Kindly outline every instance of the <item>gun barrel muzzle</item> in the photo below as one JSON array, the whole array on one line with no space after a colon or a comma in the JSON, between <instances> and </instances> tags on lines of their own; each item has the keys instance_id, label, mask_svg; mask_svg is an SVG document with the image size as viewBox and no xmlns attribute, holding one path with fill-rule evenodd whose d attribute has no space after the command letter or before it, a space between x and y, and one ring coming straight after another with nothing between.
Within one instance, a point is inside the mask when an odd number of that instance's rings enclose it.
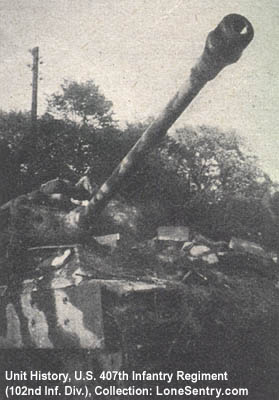
<instances>
[{"instance_id":1,"label":"gun barrel muzzle","mask_svg":"<svg viewBox=\"0 0 279 400\"><path fill-rule=\"evenodd\" d=\"M213 79L221 69L230 64L237 62L245 48L246 48L253 38L254 32L252 25L245 17L237 14L230 14L223 18L223 19L214 30L210 32L207 38L204 50L200 60L200 71L205 74L207 80Z\"/></svg>"}]
</instances>

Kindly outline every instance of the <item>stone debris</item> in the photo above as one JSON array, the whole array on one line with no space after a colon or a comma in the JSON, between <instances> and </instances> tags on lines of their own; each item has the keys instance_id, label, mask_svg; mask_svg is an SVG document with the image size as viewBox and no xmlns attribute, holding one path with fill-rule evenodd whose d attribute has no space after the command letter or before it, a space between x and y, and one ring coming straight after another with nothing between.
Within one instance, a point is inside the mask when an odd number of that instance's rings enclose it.
<instances>
[{"instance_id":1,"label":"stone debris","mask_svg":"<svg viewBox=\"0 0 279 400\"><path fill-rule=\"evenodd\" d=\"M208 263L209 264L215 264L219 262L219 260L216 254L215 253L212 253L202 256L202 260Z\"/></svg>"},{"instance_id":2,"label":"stone debris","mask_svg":"<svg viewBox=\"0 0 279 400\"><path fill-rule=\"evenodd\" d=\"M174 246L172 246L170 245L157 254L157 259L163 262L168 263L173 263L177 260L185 256L185 253L179 249L178 249Z\"/></svg>"},{"instance_id":3,"label":"stone debris","mask_svg":"<svg viewBox=\"0 0 279 400\"><path fill-rule=\"evenodd\" d=\"M159 289L163 289L167 288L168 281L164 280L156 280L156 282L133 281L123 280L98 280L105 288L110 290L111 292L115 293L120 296L125 296L128 294L135 292L147 292L151 291L151 292L155 291Z\"/></svg>"},{"instance_id":4,"label":"stone debris","mask_svg":"<svg viewBox=\"0 0 279 400\"><path fill-rule=\"evenodd\" d=\"M179 281L184 283L188 282L188 278L187 269L197 274L202 266L213 266L219 263L220 257L224 257L229 254L233 257L233 253L252 254L262 259L267 263L276 263L277 257L277 253L267 253L262 247L255 243L236 238L232 238L229 244L225 242L213 241L200 234L195 233L191 233L188 227L182 227L166 226L157 228L158 236L143 241L139 241L135 239L130 243L126 237L119 233L112 234L94 237L99 246L110 247L112 251L117 251L121 253L126 248L130 248L130 256L129 263L133 265L133 258L141 257L144 263L138 267L144 269L150 260L151 264L157 261L161 266L154 275L164 279ZM111 263L111 267L105 264L110 262L108 258L106 260L95 255L92 259L80 262L80 245L66 245L62 246L49 246L35 247L28 250L35 250L46 251L44 259L38 263L39 267L55 267L56 271L52 284L52 289L62 287L66 287L71 284L77 286L85 279L91 278L95 277L95 269L102 271L101 276L108 280L115 275L111 272L106 276L106 272L115 270L115 265ZM85 264L91 265L93 269L87 272L82 269ZM182 243L178 239L183 239L183 231L187 240ZM123 277L128 279L130 274L127 270ZM109 257L109 253L105 253L107 257Z\"/></svg>"},{"instance_id":5,"label":"stone debris","mask_svg":"<svg viewBox=\"0 0 279 400\"><path fill-rule=\"evenodd\" d=\"M158 241L162 243L166 243L166 245L160 248L160 252L156 254L156 258L160 261L166 263L173 263L182 258L186 256L188 260L192 262L199 259L208 264L215 264L219 262L219 259L216 253L217 253L218 248L228 246L225 242L215 242L202 236L203 235L196 234L193 241L185 241L181 248L178 244L170 244L176 242L171 240L174 236L170 234L175 227L162 227L158 229ZM177 232L175 232L175 238L177 238ZM227 253L223 252L221 255ZM190 234L188 231L188 237ZM207 245L203 244L206 243Z\"/></svg>"},{"instance_id":6,"label":"stone debris","mask_svg":"<svg viewBox=\"0 0 279 400\"><path fill-rule=\"evenodd\" d=\"M182 247L181 250L186 251L190 250L194 245L194 243L192 242L185 242Z\"/></svg>"},{"instance_id":7,"label":"stone debris","mask_svg":"<svg viewBox=\"0 0 279 400\"><path fill-rule=\"evenodd\" d=\"M219 250L223 249L227 249L228 245L228 243L224 241L214 241L208 238L207 238L201 234L197 233L194 238L194 243L202 244L210 247L211 248L215 248Z\"/></svg>"},{"instance_id":8,"label":"stone debris","mask_svg":"<svg viewBox=\"0 0 279 400\"><path fill-rule=\"evenodd\" d=\"M36 270L44 273L43 278L33 279L30 281L33 283L43 279L43 287L50 289L56 289L68 287L73 285L76 286L80 284L82 280L81 276L86 275L86 271L83 270L82 266L84 263L81 258L84 251L81 245L69 245L67 246L46 246L29 248L29 263L32 265L37 265ZM52 270L51 274L52 278L50 282L48 282L48 269Z\"/></svg>"},{"instance_id":9,"label":"stone debris","mask_svg":"<svg viewBox=\"0 0 279 400\"><path fill-rule=\"evenodd\" d=\"M162 226L157 228L157 236L158 240L165 241L180 241L185 242L189 240L189 228L184 226Z\"/></svg>"},{"instance_id":10,"label":"stone debris","mask_svg":"<svg viewBox=\"0 0 279 400\"><path fill-rule=\"evenodd\" d=\"M190 255L194 257L198 257L204 255L206 253L208 253L212 250L208 247L203 245L196 245L198 246L193 246L190 250Z\"/></svg>"},{"instance_id":11,"label":"stone debris","mask_svg":"<svg viewBox=\"0 0 279 400\"><path fill-rule=\"evenodd\" d=\"M68 250L65 250L64 254L63 254L60 256L55 257L51 263L51 265L55 267L59 267L62 266L71 254L71 250L70 249L66 249Z\"/></svg>"},{"instance_id":12,"label":"stone debris","mask_svg":"<svg viewBox=\"0 0 279 400\"><path fill-rule=\"evenodd\" d=\"M93 238L99 243L99 244L109 246L113 248L117 247L118 242L120 239L120 234L118 233L114 234L112 234L101 236L97 236Z\"/></svg>"},{"instance_id":13,"label":"stone debris","mask_svg":"<svg viewBox=\"0 0 279 400\"><path fill-rule=\"evenodd\" d=\"M173 321L173 307L169 303L170 296L174 302L184 285L190 290L196 287L203 292L215 285L224 289L226 293L235 288L226 277L226 257L230 257L234 263L238 256L248 260L247 254L253 254L259 258L260 269L265 263L272 263L277 257L276 253L268 253L260 246L254 243L235 238L231 239L230 246L224 242L216 242L198 234L193 235L187 227L160 227L156 238L139 241L135 239L129 241L125 235L118 233L93 237L100 247L110 246L114 251L113 255L107 251L101 256L96 250L80 244L39 246L28 249L29 265L34 265L43 276L24 281L24 295L21 299L28 319L35 322L35 328L30 333L35 347L49 348L53 346L52 341L48 342L47 329L48 304L44 305L44 293L50 293L54 301L57 320L57 331L62 332L64 339L76 341L69 344L83 348L102 349L105 334L102 330L103 318L108 323L115 323L103 311L113 307L115 320L126 329L132 317L137 328L132 332L134 336L144 326L149 329L147 321L158 324L165 323L171 326L168 321ZM92 317L85 298L80 299L85 288L90 299L88 306L94 308L95 313ZM148 310L139 308L138 304L142 304L143 296L148 302ZM32 298L34 291L39 302L37 306L32 304ZM158 297L167 296L163 304L158 307ZM6 287L0 286L0 296L4 296ZM90 326L82 321L90 314ZM273 286L275 290L279 288L278 277ZM143 346L141 339L137 338L135 343ZM82 329L75 329L81 323ZM44 329L44 335L38 334ZM42 342L37 340L42 336ZM134 262L138 259L138 265ZM273 271L270 267L267 271ZM166 308L170 306L170 311Z\"/></svg>"},{"instance_id":14,"label":"stone debris","mask_svg":"<svg viewBox=\"0 0 279 400\"><path fill-rule=\"evenodd\" d=\"M271 258L270 253L267 253L263 248L263 247L256 243L245 240L232 237L232 238L229 244L229 248L235 251L239 252L246 253L257 256L258 257L267 258Z\"/></svg>"}]
</instances>

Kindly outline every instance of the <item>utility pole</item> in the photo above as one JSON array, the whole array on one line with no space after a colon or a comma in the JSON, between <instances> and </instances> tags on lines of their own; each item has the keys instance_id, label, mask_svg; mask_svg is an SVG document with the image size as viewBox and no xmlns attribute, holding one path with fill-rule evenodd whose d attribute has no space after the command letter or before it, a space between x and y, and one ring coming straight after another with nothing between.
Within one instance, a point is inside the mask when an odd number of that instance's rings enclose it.
<instances>
[{"instance_id":1,"label":"utility pole","mask_svg":"<svg viewBox=\"0 0 279 400\"><path fill-rule=\"evenodd\" d=\"M32 78L32 97L31 116L32 128L35 132L36 131L37 125L37 103L38 87L38 83L39 63L39 47L34 47L31 51L32 57L33 55Z\"/></svg>"}]
</instances>

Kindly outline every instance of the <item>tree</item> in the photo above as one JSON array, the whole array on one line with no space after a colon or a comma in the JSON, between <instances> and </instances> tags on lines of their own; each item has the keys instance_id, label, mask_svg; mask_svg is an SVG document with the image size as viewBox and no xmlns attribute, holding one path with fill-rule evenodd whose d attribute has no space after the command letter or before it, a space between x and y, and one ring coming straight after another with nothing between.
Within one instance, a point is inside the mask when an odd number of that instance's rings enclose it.
<instances>
[{"instance_id":1,"label":"tree","mask_svg":"<svg viewBox=\"0 0 279 400\"><path fill-rule=\"evenodd\" d=\"M126 198L136 201L149 202L149 209L154 207L161 212L161 223L181 224L192 225L198 230L210 236L229 240L232 235L256 240L263 231L263 227L266 223L262 203L262 199L265 193L272 190L273 184L270 179L259 166L257 158L248 152L242 139L234 132L224 132L216 128L203 126L194 128L188 126L177 130L171 135L166 137L160 147L156 149L143 160L135 173L127 183ZM137 126L128 126L128 131L137 136Z\"/></svg>"},{"instance_id":2,"label":"tree","mask_svg":"<svg viewBox=\"0 0 279 400\"><path fill-rule=\"evenodd\" d=\"M61 86L61 92L52 94L48 99L48 112L53 115L85 124L89 124L98 128L102 128L113 124L112 111L112 102L106 99L104 95L100 91L98 86L96 86L92 80L81 83L74 81L63 80L64 82Z\"/></svg>"},{"instance_id":3,"label":"tree","mask_svg":"<svg viewBox=\"0 0 279 400\"><path fill-rule=\"evenodd\" d=\"M6 140L12 153L19 152L17 151L22 150L26 138L31 131L31 117L29 112L21 112L11 111L7 112L0 110L0 138Z\"/></svg>"},{"instance_id":4,"label":"tree","mask_svg":"<svg viewBox=\"0 0 279 400\"><path fill-rule=\"evenodd\" d=\"M187 178L192 195L198 192L204 197L213 202L218 202L230 196L235 196L235 195L248 197L261 198L266 190L266 184L269 185L271 181L259 166L257 158L248 152L245 146L243 139L233 131L224 132L216 128L203 126L195 129L186 127L176 131L168 146L168 151L169 155L176 154L174 158L178 166L178 173Z\"/></svg>"},{"instance_id":5,"label":"tree","mask_svg":"<svg viewBox=\"0 0 279 400\"><path fill-rule=\"evenodd\" d=\"M24 182L25 162L31 158L33 153L33 141L31 129L30 113L13 111L7 112L0 110L0 175L0 190L1 194L0 199L1 203L5 202L16 195L23 190Z\"/></svg>"},{"instance_id":6,"label":"tree","mask_svg":"<svg viewBox=\"0 0 279 400\"><path fill-rule=\"evenodd\" d=\"M202 126L202 127L194 129L186 127L177 131L170 140L165 150L165 156L176 168L176 173L184 182L188 189L188 196L180 201L181 218L185 215L187 219L198 225L209 234L228 239L233 235L250 238L256 240L261 233L266 222L261 201L266 192L272 190L273 183L268 176L259 166L257 158L248 152L242 139L233 131L224 132L216 128Z\"/></svg>"}]
</instances>

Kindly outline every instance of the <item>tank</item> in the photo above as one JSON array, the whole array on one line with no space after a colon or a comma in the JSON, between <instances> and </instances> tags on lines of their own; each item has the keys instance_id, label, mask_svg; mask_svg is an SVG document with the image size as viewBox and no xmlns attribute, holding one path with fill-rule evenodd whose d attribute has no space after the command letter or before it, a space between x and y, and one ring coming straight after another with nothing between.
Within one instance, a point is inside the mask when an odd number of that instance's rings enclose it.
<instances>
[{"instance_id":1,"label":"tank","mask_svg":"<svg viewBox=\"0 0 279 400\"><path fill-rule=\"evenodd\" d=\"M80 192L80 185L72 185L67 181L56 180L41 186L38 190L10 201L1 207L2 235L2 257L5 261L4 283L1 287L1 313L0 348L35 349L53 349L54 354L71 354L67 369L77 369L90 359L94 366L103 370L116 370L136 368L170 367L174 361L183 365L186 356L191 358L192 367L199 364L194 350L198 345L200 352L209 351L211 360L213 355L212 334L224 335L226 344L233 347L232 351L239 351L240 338L234 343L233 324L238 325L241 338L248 329L245 318L249 314L248 322L252 321L251 310L261 313L253 299L257 295L262 307L268 302L261 290L261 283L253 278L239 288L237 277L228 278L224 271L214 267L210 271L203 266L188 271L178 280L150 273L150 264L156 263L159 250L155 241L129 249L115 250L120 235L108 231L105 236L99 236L98 226L102 225L103 218L107 219L106 210L113 198L125 184L126 180L140 165L141 161L150 150L159 144L169 129L206 84L217 76L223 68L238 61L243 51L251 41L254 33L251 23L244 17L237 14L229 14L208 35L203 52L193 67L188 78L100 188L90 188L90 184L84 185L92 195L85 205L72 206L69 199ZM224 364L231 361L220 347ZM213 290L206 286L213 277L216 283ZM138 267L132 270L126 267L132 260ZM239 297L247 299L247 304L239 304ZM13 280L9 279L10 268L14 271ZM83 350L82 359L75 351ZM278 296L273 286L271 296ZM235 262L244 261L241 254ZM227 322L232 328L223 330Z\"/></svg>"},{"instance_id":2,"label":"tank","mask_svg":"<svg viewBox=\"0 0 279 400\"><path fill-rule=\"evenodd\" d=\"M154 146L158 145L169 129L208 81L213 80L223 68L238 61L243 51L253 38L253 27L245 17L235 14L230 14L224 18L216 28L208 35L203 53L191 70L189 77L162 111L116 168L108 179L91 199L88 205L77 208L69 212L56 212L45 210L41 212L33 205L33 214L39 212L40 217L35 217L27 222L22 215L18 216L19 210L23 210L29 200L36 202L42 193L33 193L26 197L21 197L5 206L10 208L15 220L16 230L14 234L20 237L20 241L43 245L71 241L83 242L94 230L94 220L99 218L101 212L116 192L125 184L125 180L131 171L135 169L147 152L151 150ZM43 190L48 195L56 188Z\"/></svg>"}]
</instances>

